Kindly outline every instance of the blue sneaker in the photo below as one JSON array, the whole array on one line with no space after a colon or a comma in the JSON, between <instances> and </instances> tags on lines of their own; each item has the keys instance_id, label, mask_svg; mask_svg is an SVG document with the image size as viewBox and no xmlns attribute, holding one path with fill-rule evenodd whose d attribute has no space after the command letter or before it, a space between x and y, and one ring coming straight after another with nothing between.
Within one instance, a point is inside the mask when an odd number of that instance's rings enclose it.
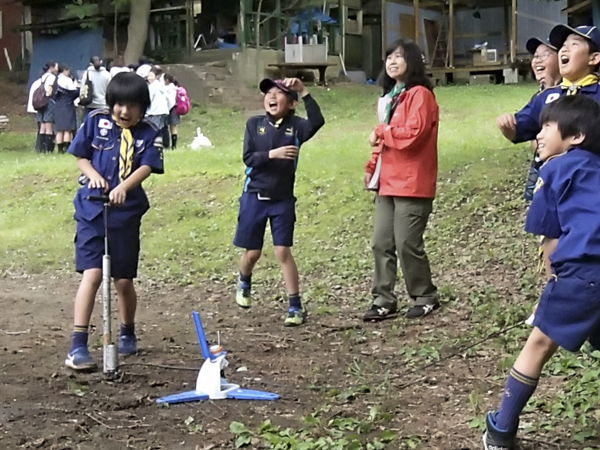
<instances>
[{"instance_id":1,"label":"blue sneaker","mask_svg":"<svg viewBox=\"0 0 600 450\"><path fill-rule=\"evenodd\" d=\"M67 355L67 359L65 361L65 365L70 368L77 371L91 371L96 370L97 366L95 362L91 356L87 347L79 347L74 350Z\"/></svg>"},{"instance_id":2,"label":"blue sneaker","mask_svg":"<svg viewBox=\"0 0 600 450\"><path fill-rule=\"evenodd\" d=\"M127 356L128 355L133 355L137 353L137 339L135 335L123 335L119 337L119 346L118 351L119 355Z\"/></svg>"}]
</instances>

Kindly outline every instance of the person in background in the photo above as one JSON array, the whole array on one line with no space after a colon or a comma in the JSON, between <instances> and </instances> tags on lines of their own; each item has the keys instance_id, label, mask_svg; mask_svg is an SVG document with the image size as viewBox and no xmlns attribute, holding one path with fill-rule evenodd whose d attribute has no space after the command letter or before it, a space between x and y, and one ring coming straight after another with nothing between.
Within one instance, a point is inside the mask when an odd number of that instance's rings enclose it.
<instances>
[{"instance_id":1,"label":"person in background","mask_svg":"<svg viewBox=\"0 0 600 450\"><path fill-rule=\"evenodd\" d=\"M107 109L106 100L106 90L111 79L109 72L103 66L103 62L99 56L93 56L90 60L90 65L84 74L82 80L82 87L86 83L89 78L93 87L93 102L84 108L83 116L83 120L93 111L101 109Z\"/></svg>"},{"instance_id":2,"label":"person in background","mask_svg":"<svg viewBox=\"0 0 600 450\"><path fill-rule=\"evenodd\" d=\"M56 142L59 153L65 153L72 139L72 134L77 128L76 108L74 103L79 94L79 89L71 76L70 68L64 64L59 64L58 69L58 76L56 92L52 100L55 104L54 109L54 129L56 133Z\"/></svg>"},{"instance_id":3,"label":"person in background","mask_svg":"<svg viewBox=\"0 0 600 450\"><path fill-rule=\"evenodd\" d=\"M54 104L51 100L44 109L36 112L36 120L39 125L38 141L36 145L37 152L45 153L54 151L54 129L53 125L54 119ZM44 85L47 97L54 95L55 86L58 70L58 63L54 61L50 61L44 65L40 84Z\"/></svg>"},{"instance_id":4,"label":"person in background","mask_svg":"<svg viewBox=\"0 0 600 450\"><path fill-rule=\"evenodd\" d=\"M166 93L169 110L168 125L170 129L171 147L174 151L177 145L178 135L178 127L181 122L181 119L179 115L176 111L177 101L177 90L179 85L176 79L171 74L167 73L163 76L166 87Z\"/></svg>"},{"instance_id":5,"label":"person in background","mask_svg":"<svg viewBox=\"0 0 600 450\"><path fill-rule=\"evenodd\" d=\"M122 56L120 56L114 59L108 66L107 65L111 79L117 74L123 72L129 72L131 71L129 67L125 66L124 60Z\"/></svg>"},{"instance_id":6,"label":"person in background","mask_svg":"<svg viewBox=\"0 0 600 450\"><path fill-rule=\"evenodd\" d=\"M135 70L138 75L145 79L147 78L149 73L153 66L152 65L148 57L144 56L143 56L139 58L139 63L136 69Z\"/></svg>"},{"instance_id":7,"label":"person in background","mask_svg":"<svg viewBox=\"0 0 600 450\"><path fill-rule=\"evenodd\" d=\"M165 134L168 139L168 129L167 124L169 116L169 110L166 91L166 87L162 80L163 72L162 68L159 66L153 66L148 74L147 81L149 89L151 101L151 104L146 113L146 118L158 128L160 129L163 137L164 148L170 148L169 142L164 140Z\"/></svg>"}]
</instances>

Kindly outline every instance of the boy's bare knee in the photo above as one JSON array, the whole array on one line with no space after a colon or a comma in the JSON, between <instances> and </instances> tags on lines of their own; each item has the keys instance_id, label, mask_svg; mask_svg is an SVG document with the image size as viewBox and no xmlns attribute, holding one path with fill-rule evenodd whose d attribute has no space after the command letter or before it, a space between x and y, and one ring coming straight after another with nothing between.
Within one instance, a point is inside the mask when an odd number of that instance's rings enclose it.
<instances>
[{"instance_id":1,"label":"boy's bare knee","mask_svg":"<svg viewBox=\"0 0 600 450\"><path fill-rule=\"evenodd\" d=\"M84 271L83 276L82 282L89 284L97 289L101 285L102 281L102 273L101 269L89 269Z\"/></svg>"},{"instance_id":2,"label":"boy's bare knee","mask_svg":"<svg viewBox=\"0 0 600 450\"><path fill-rule=\"evenodd\" d=\"M532 332L528 340L526 345L530 346L534 348L541 354L553 354L556 350L558 346L555 342L538 328L536 327Z\"/></svg>"},{"instance_id":3,"label":"boy's bare knee","mask_svg":"<svg viewBox=\"0 0 600 450\"><path fill-rule=\"evenodd\" d=\"M244 255L244 257L248 263L253 264L255 264L260 259L262 252L261 250L247 250Z\"/></svg>"},{"instance_id":4,"label":"boy's bare knee","mask_svg":"<svg viewBox=\"0 0 600 450\"><path fill-rule=\"evenodd\" d=\"M122 278L124 279L115 279L114 281L115 289L116 289L118 293L124 293L129 294L127 293L135 292L134 284L132 279L126 279Z\"/></svg>"},{"instance_id":5,"label":"boy's bare knee","mask_svg":"<svg viewBox=\"0 0 600 450\"><path fill-rule=\"evenodd\" d=\"M282 264L284 264L289 261L292 257L291 248L287 247L277 246L275 248L275 254L278 261Z\"/></svg>"}]
</instances>

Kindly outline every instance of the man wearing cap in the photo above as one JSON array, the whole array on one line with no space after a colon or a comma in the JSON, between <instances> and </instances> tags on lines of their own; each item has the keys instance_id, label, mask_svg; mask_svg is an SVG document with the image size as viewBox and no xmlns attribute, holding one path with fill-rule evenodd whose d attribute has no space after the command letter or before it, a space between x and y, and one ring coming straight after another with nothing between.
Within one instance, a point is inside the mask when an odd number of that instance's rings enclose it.
<instances>
[{"instance_id":1,"label":"man wearing cap","mask_svg":"<svg viewBox=\"0 0 600 450\"><path fill-rule=\"evenodd\" d=\"M243 160L247 167L243 193L240 199L240 207L234 245L245 250L240 262L240 274L235 303L244 308L251 307L251 280L253 269L261 255L267 220L269 221L276 256L281 266L289 300L289 307L284 326L297 326L305 323L306 315L300 299L297 267L291 252L295 220L295 208L294 185L300 147L313 136L325 124L320 108L301 81L295 77L282 80L263 79L260 84L260 89L264 94L265 115L252 117L247 122L244 140ZM300 95L303 100L307 114L307 120L296 116L295 111Z\"/></svg>"}]
</instances>

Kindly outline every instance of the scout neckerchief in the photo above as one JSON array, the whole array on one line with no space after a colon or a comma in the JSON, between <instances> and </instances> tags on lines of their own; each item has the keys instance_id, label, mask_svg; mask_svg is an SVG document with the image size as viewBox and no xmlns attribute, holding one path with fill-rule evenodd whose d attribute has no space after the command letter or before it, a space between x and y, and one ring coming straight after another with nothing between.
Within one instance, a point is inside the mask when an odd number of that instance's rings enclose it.
<instances>
[{"instance_id":1,"label":"scout neckerchief","mask_svg":"<svg viewBox=\"0 0 600 450\"><path fill-rule=\"evenodd\" d=\"M560 85L562 88L567 90L567 95L576 95L582 87L594 85L599 83L599 75L595 73L590 74L578 82L574 83L568 80L564 79Z\"/></svg>"},{"instance_id":2,"label":"scout neckerchief","mask_svg":"<svg viewBox=\"0 0 600 450\"><path fill-rule=\"evenodd\" d=\"M116 117L112 117L118 127L121 129L121 140L120 149L119 170L120 180L123 181L132 173L134 150L135 150L133 137L130 129L122 126L119 122Z\"/></svg>"},{"instance_id":3,"label":"scout neckerchief","mask_svg":"<svg viewBox=\"0 0 600 450\"><path fill-rule=\"evenodd\" d=\"M405 90L405 83L401 83L395 85L391 91L390 90L389 96L391 100L388 104L386 108L386 118L385 122L388 124L390 123L393 112L397 106L399 102L400 96Z\"/></svg>"}]
</instances>

